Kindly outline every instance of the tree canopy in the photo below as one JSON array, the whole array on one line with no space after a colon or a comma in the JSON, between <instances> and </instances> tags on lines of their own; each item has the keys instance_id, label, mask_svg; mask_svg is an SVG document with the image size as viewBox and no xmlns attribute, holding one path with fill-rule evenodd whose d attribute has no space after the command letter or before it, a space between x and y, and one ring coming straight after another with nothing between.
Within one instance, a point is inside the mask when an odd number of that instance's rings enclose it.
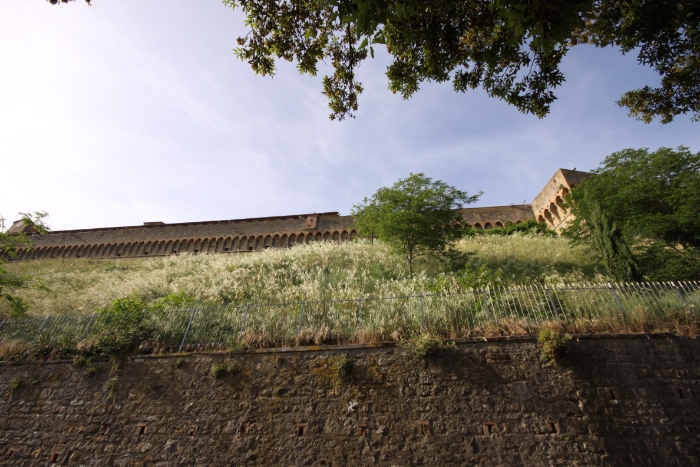
<instances>
[{"instance_id":1,"label":"tree canopy","mask_svg":"<svg viewBox=\"0 0 700 467\"><path fill-rule=\"evenodd\" d=\"M411 277L416 258L444 253L449 244L461 236L463 231L459 224L463 219L458 209L477 200L482 193L471 196L439 180L434 181L420 172L398 181L391 187L380 188L370 199L366 198L360 203L354 206L352 214L355 218L356 226L362 236L376 238L384 242L406 258Z\"/></svg>"},{"instance_id":2,"label":"tree canopy","mask_svg":"<svg viewBox=\"0 0 700 467\"><path fill-rule=\"evenodd\" d=\"M554 90L566 80L559 66L570 47L583 43L618 47L623 54L639 50L638 62L651 67L661 75L661 87L646 87L625 93L617 103L629 110L630 115L648 123L658 116L662 123L669 123L676 115L691 112L695 120L700 119L700 2L693 0L422 0L222 0L231 8L240 7L246 16L248 35L238 39L237 56L249 63L257 74L270 75L275 73L275 59L295 60L300 72L316 75L319 61L328 60L334 68L333 74L323 78L323 91L330 101L331 119L342 119L353 114L358 108L358 95L364 90L357 78L357 68L368 55L374 55L373 45L383 44L393 59L386 72L390 90L409 99L425 81L451 82L456 92L482 87L490 96L502 99L522 112L544 117L555 99Z\"/></svg>"},{"instance_id":3,"label":"tree canopy","mask_svg":"<svg viewBox=\"0 0 700 467\"><path fill-rule=\"evenodd\" d=\"M424 81L451 82L456 92L482 87L490 96L502 99L522 112L544 117L555 99L554 90L566 80L559 66L570 47L586 43L601 47L615 46L623 53L638 52L638 62L654 69L661 77L661 87L646 87L626 92L616 104L629 110L630 115L648 124L658 117L662 123L669 123L679 114L691 113L694 121L700 120L700 2L695 0L298 0L221 0L230 8L240 7L246 16L247 34L239 39L235 53L260 75L274 75L276 59L295 61L300 72L316 76L319 61L328 61L335 71L323 79L323 93L329 98L330 118L339 120L354 116L363 87L357 78L357 69L379 43L385 47L393 59L387 70L389 89L407 99L415 93ZM67 3L74 0L46 0L53 4Z\"/></svg>"},{"instance_id":4,"label":"tree canopy","mask_svg":"<svg viewBox=\"0 0 700 467\"><path fill-rule=\"evenodd\" d=\"M564 233L576 241L592 243L594 237L592 204L587 198L594 201L617 227L630 247L642 274L651 280L700 279L700 152L695 154L682 146L675 150L663 147L651 153L648 149L628 149L611 154L603 162L600 168L593 172L598 175L582 182L571 190L567 200L575 219Z\"/></svg>"}]
</instances>

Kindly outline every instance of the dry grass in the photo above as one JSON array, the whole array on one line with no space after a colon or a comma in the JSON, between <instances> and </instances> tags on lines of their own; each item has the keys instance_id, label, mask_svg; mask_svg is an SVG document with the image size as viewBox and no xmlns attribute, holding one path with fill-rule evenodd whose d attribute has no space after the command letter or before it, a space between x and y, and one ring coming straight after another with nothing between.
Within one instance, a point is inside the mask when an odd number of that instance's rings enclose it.
<instances>
[{"instance_id":1,"label":"dry grass","mask_svg":"<svg viewBox=\"0 0 700 467\"><path fill-rule=\"evenodd\" d=\"M31 261L6 265L10 271L35 277L33 288L15 291L30 304L30 314L41 315L49 314L72 315L90 313L97 308L105 307L113 300L134 294L149 302L179 291L203 305L217 306L240 303L278 303L299 302L303 296L307 301L375 296L407 295L423 292L438 278L447 274L443 265L435 262L423 264L417 276L410 280L402 258L390 253L383 244L360 242L342 244L326 243L300 245L290 249L270 249L255 254L235 255L187 255L162 258L101 260L84 259ZM474 268L484 264L493 270L501 270L504 278L515 283L553 283L591 281L601 279L596 263L581 248L572 248L566 240L543 236L516 235L507 237L485 236L463 239L457 249L472 253L471 261ZM0 302L0 314L9 310L3 310L4 303Z\"/></svg>"},{"instance_id":2,"label":"dry grass","mask_svg":"<svg viewBox=\"0 0 700 467\"><path fill-rule=\"evenodd\" d=\"M30 349L30 345L26 342L19 340L11 340L7 341L3 340L4 341L0 341L0 361L9 361L26 354Z\"/></svg>"}]
</instances>

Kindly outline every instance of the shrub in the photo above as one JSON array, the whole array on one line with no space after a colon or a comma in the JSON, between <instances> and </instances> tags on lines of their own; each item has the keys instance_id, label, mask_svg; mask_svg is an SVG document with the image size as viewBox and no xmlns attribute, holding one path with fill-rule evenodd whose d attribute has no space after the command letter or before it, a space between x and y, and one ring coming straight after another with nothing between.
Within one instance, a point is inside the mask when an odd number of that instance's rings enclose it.
<instances>
[{"instance_id":1,"label":"shrub","mask_svg":"<svg viewBox=\"0 0 700 467\"><path fill-rule=\"evenodd\" d=\"M219 364L213 364L211 367L209 372L210 376L214 377L215 378L219 378L223 376L227 373L227 367L226 365L222 363L217 363Z\"/></svg>"},{"instance_id":2,"label":"shrub","mask_svg":"<svg viewBox=\"0 0 700 467\"><path fill-rule=\"evenodd\" d=\"M175 366L178 368L182 367L184 364L184 359L182 358L178 358L175 362Z\"/></svg>"},{"instance_id":3,"label":"shrub","mask_svg":"<svg viewBox=\"0 0 700 467\"><path fill-rule=\"evenodd\" d=\"M234 362L226 361L222 363L216 363L212 365L209 372L211 377L217 378L225 376L227 374L235 374L241 371L239 365Z\"/></svg>"},{"instance_id":4,"label":"shrub","mask_svg":"<svg viewBox=\"0 0 700 467\"><path fill-rule=\"evenodd\" d=\"M17 390L23 387L30 385L34 385L39 382L36 380L28 379L24 379L20 377L16 377L11 381L9 385L6 393L6 397L12 397Z\"/></svg>"},{"instance_id":5,"label":"shrub","mask_svg":"<svg viewBox=\"0 0 700 467\"><path fill-rule=\"evenodd\" d=\"M88 376L92 376L102 372L103 368L98 365L94 365L96 366L91 366L87 368L84 372L84 374Z\"/></svg>"},{"instance_id":6,"label":"shrub","mask_svg":"<svg viewBox=\"0 0 700 467\"><path fill-rule=\"evenodd\" d=\"M31 345L29 351L30 355L38 359L45 360L67 358L71 358L77 354L77 344L76 340L73 336L66 334L57 334L41 333L34 341Z\"/></svg>"},{"instance_id":7,"label":"shrub","mask_svg":"<svg viewBox=\"0 0 700 467\"><path fill-rule=\"evenodd\" d=\"M550 366L555 363L558 358L560 358L568 352L568 348L571 336L564 334L562 334L552 329L544 328L540 330L538 337L538 345L540 349L541 355L545 362L545 366Z\"/></svg>"},{"instance_id":8,"label":"shrub","mask_svg":"<svg viewBox=\"0 0 700 467\"><path fill-rule=\"evenodd\" d=\"M453 341L449 342L440 336L424 332L415 337L401 341L400 345L415 357L425 357L435 355L447 350L452 350L456 349L456 343Z\"/></svg>"},{"instance_id":9,"label":"shrub","mask_svg":"<svg viewBox=\"0 0 700 467\"><path fill-rule=\"evenodd\" d=\"M125 354L138 347L140 343L150 337L151 333L147 325L148 320L146 319L150 306L137 296L133 295L125 298L113 300L109 307L98 311L98 317L90 333L90 339L93 344L90 349L95 353L110 356Z\"/></svg>"},{"instance_id":10,"label":"shrub","mask_svg":"<svg viewBox=\"0 0 700 467\"><path fill-rule=\"evenodd\" d=\"M353 375L354 367L353 362L345 357L341 357L336 360L335 365L336 370L338 377L343 378L349 378Z\"/></svg>"},{"instance_id":11,"label":"shrub","mask_svg":"<svg viewBox=\"0 0 700 467\"><path fill-rule=\"evenodd\" d=\"M86 365L90 362L90 359L80 356L75 356L72 363L74 367L82 367Z\"/></svg>"}]
</instances>

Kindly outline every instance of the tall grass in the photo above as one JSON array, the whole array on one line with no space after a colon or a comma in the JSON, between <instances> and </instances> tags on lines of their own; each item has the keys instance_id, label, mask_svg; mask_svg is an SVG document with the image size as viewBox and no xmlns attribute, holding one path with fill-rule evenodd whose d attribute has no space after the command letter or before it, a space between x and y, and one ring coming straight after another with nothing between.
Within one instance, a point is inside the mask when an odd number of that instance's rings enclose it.
<instances>
[{"instance_id":1,"label":"tall grass","mask_svg":"<svg viewBox=\"0 0 700 467\"><path fill-rule=\"evenodd\" d=\"M190 296L198 306L221 306L247 303L290 303L302 300L355 299L361 296L367 297L398 296L424 292L438 281L446 284L447 291L459 285L451 279L459 274L437 260L424 262L415 278L410 278L403 258L392 254L384 244L357 241L348 243L318 243L296 246L290 249L271 249L256 253L229 255L218 254L173 256L161 258L102 260L84 259L31 261L6 265L10 271L32 277L33 286L28 289L16 290L16 294L27 301L32 315L75 315L91 313L96 309L106 307L115 299L135 295L147 302L152 302L175 292ZM602 279L598 265L581 247L573 247L564 239L541 235L514 235L506 237L480 236L466 238L458 243L457 249L470 254L470 268L477 269L481 264L493 270L500 270L504 281L521 284L597 281ZM0 314L8 313L3 302L0 306Z\"/></svg>"}]
</instances>

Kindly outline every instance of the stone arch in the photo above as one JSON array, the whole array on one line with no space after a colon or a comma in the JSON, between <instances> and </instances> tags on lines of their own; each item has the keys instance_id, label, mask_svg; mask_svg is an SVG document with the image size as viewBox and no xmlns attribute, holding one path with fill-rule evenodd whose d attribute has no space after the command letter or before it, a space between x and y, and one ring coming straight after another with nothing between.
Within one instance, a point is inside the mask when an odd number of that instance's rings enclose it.
<instances>
[{"instance_id":1,"label":"stone arch","mask_svg":"<svg viewBox=\"0 0 700 467\"><path fill-rule=\"evenodd\" d=\"M480 222L476 222L475 224L474 222L473 228L477 229L482 230L483 228L482 224Z\"/></svg>"},{"instance_id":2,"label":"stone arch","mask_svg":"<svg viewBox=\"0 0 700 467\"><path fill-rule=\"evenodd\" d=\"M50 257L50 255L51 247L45 247L41 249L40 253L36 256L38 260L39 259L42 259Z\"/></svg>"},{"instance_id":3,"label":"stone arch","mask_svg":"<svg viewBox=\"0 0 700 467\"><path fill-rule=\"evenodd\" d=\"M98 258L102 258L103 255L106 247L106 243L102 243L97 245L94 252L93 257Z\"/></svg>"},{"instance_id":4,"label":"stone arch","mask_svg":"<svg viewBox=\"0 0 700 467\"><path fill-rule=\"evenodd\" d=\"M76 247L75 254L75 258L81 258L85 256L85 251L88 250L89 252L89 245L87 245L83 244Z\"/></svg>"},{"instance_id":5,"label":"stone arch","mask_svg":"<svg viewBox=\"0 0 700 467\"><path fill-rule=\"evenodd\" d=\"M563 210L563 198L560 196L556 196L555 200L555 204L560 208Z\"/></svg>"},{"instance_id":6,"label":"stone arch","mask_svg":"<svg viewBox=\"0 0 700 467\"><path fill-rule=\"evenodd\" d=\"M27 248L27 253L26 255L27 259L32 259L36 258L39 252L39 248L35 248L30 250L28 249Z\"/></svg>"},{"instance_id":7,"label":"stone arch","mask_svg":"<svg viewBox=\"0 0 700 467\"><path fill-rule=\"evenodd\" d=\"M295 245L297 241L297 236L295 233L291 233L293 234L290 234L288 240L288 244L290 247Z\"/></svg>"},{"instance_id":8,"label":"stone arch","mask_svg":"<svg viewBox=\"0 0 700 467\"><path fill-rule=\"evenodd\" d=\"M549 209L550 212L558 221L560 218L557 206L553 200L550 204Z\"/></svg>"},{"instance_id":9,"label":"stone arch","mask_svg":"<svg viewBox=\"0 0 700 467\"><path fill-rule=\"evenodd\" d=\"M102 257L104 258L108 258L113 256L116 252L117 245L113 243L107 243L103 251Z\"/></svg>"},{"instance_id":10,"label":"stone arch","mask_svg":"<svg viewBox=\"0 0 700 467\"><path fill-rule=\"evenodd\" d=\"M349 234L347 230L343 230L340 235L340 240L343 241L347 241L349 238Z\"/></svg>"},{"instance_id":11,"label":"stone arch","mask_svg":"<svg viewBox=\"0 0 700 467\"><path fill-rule=\"evenodd\" d=\"M341 238L340 235L341 235L339 231L334 231L331 235L333 241L338 242L339 242Z\"/></svg>"},{"instance_id":12,"label":"stone arch","mask_svg":"<svg viewBox=\"0 0 700 467\"><path fill-rule=\"evenodd\" d=\"M553 219L551 214L549 210L547 209L545 209L543 214L545 219L550 223L554 224L553 223Z\"/></svg>"},{"instance_id":13,"label":"stone arch","mask_svg":"<svg viewBox=\"0 0 700 467\"><path fill-rule=\"evenodd\" d=\"M492 224L490 223L492 222L486 222L484 225L484 230L488 230L493 228Z\"/></svg>"},{"instance_id":14,"label":"stone arch","mask_svg":"<svg viewBox=\"0 0 700 467\"><path fill-rule=\"evenodd\" d=\"M211 248L216 246L216 239L214 238L205 238L202 243L200 251L202 253L207 254L210 252Z\"/></svg>"},{"instance_id":15,"label":"stone arch","mask_svg":"<svg viewBox=\"0 0 700 467\"><path fill-rule=\"evenodd\" d=\"M39 256L41 252L42 248L36 248L31 250L31 254L29 255L29 259L37 259Z\"/></svg>"},{"instance_id":16,"label":"stone arch","mask_svg":"<svg viewBox=\"0 0 700 467\"><path fill-rule=\"evenodd\" d=\"M569 189L566 187L562 187L561 194L562 198L569 193Z\"/></svg>"},{"instance_id":17,"label":"stone arch","mask_svg":"<svg viewBox=\"0 0 700 467\"><path fill-rule=\"evenodd\" d=\"M332 236L332 234L328 231L327 231L323 233L323 239L324 241L328 241L331 240Z\"/></svg>"},{"instance_id":18,"label":"stone arch","mask_svg":"<svg viewBox=\"0 0 700 467\"><path fill-rule=\"evenodd\" d=\"M496 221L494 225L496 227L502 228L504 226L502 222L500 221Z\"/></svg>"},{"instance_id":19,"label":"stone arch","mask_svg":"<svg viewBox=\"0 0 700 467\"><path fill-rule=\"evenodd\" d=\"M262 249L267 249L272 247L273 245L273 238L271 235L267 235L263 238Z\"/></svg>"},{"instance_id":20,"label":"stone arch","mask_svg":"<svg viewBox=\"0 0 700 467\"><path fill-rule=\"evenodd\" d=\"M145 248L145 243L146 242L142 241L140 242L136 242L132 251L132 255L135 256L142 256Z\"/></svg>"},{"instance_id":21,"label":"stone arch","mask_svg":"<svg viewBox=\"0 0 700 467\"><path fill-rule=\"evenodd\" d=\"M202 246L203 240L202 238L196 238L188 242L188 251L192 254L197 254L202 250ZM190 243L191 241L191 246L190 248Z\"/></svg>"},{"instance_id":22,"label":"stone arch","mask_svg":"<svg viewBox=\"0 0 700 467\"><path fill-rule=\"evenodd\" d=\"M181 251L185 253L192 253L196 240L191 238L190 239L186 239L184 242L184 247Z\"/></svg>"}]
</instances>

